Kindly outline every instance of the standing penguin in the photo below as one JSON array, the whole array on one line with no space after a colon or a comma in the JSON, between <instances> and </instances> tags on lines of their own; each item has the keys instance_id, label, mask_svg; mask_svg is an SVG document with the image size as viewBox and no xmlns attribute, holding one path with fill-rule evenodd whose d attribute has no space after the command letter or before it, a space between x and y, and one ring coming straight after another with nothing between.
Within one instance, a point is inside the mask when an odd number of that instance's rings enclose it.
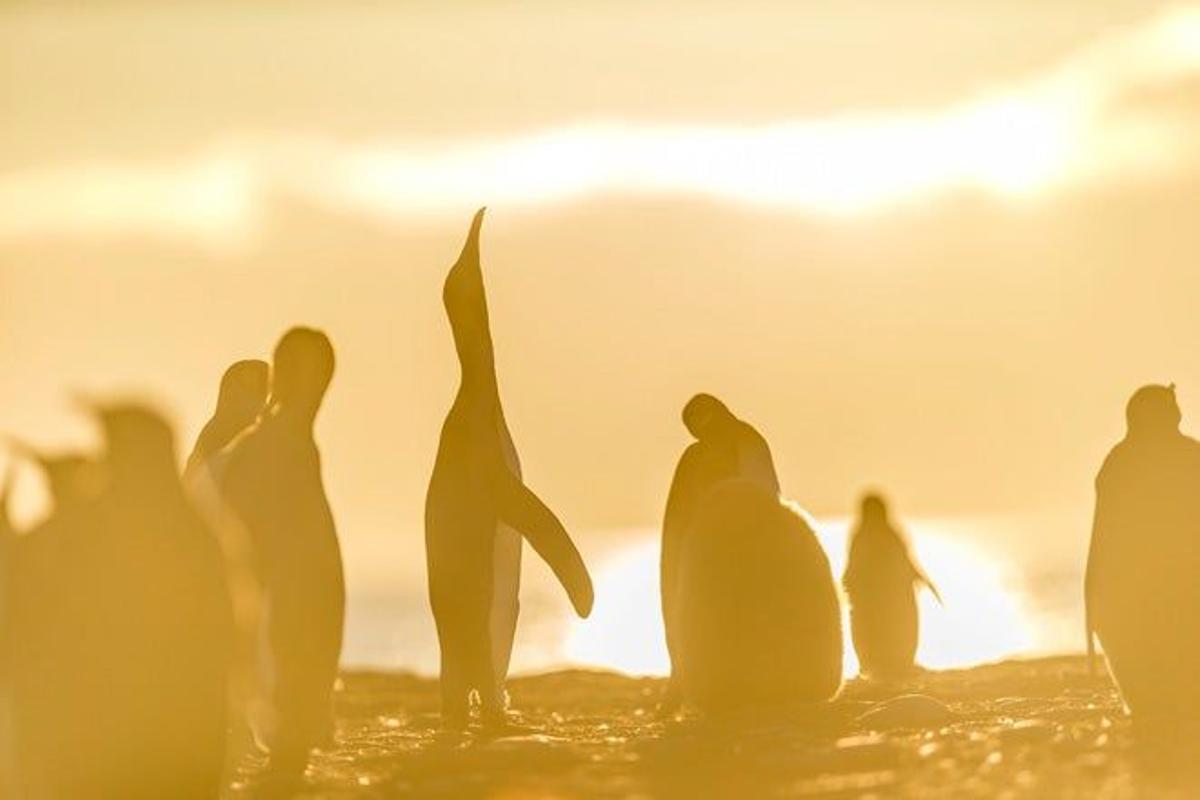
<instances>
[{"instance_id":1,"label":"standing penguin","mask_svg":"<svg viewBox=\"0 0 1200 800\"><path fill-rule=\"evenodd\" d=\"M78 664L99 656L81 643L87 636L64 635L64 631L83 632L96 628L86 616L104 595L93 584L99 558L91 549L95 543L96 499L69 491L60 465L68 460L82 463L86 458L44 457L23 444L11 443L18 454L31 459L43 469L51 497L50 514L32 529L20 534L8 523L4 615L0 656L3 663L11 771L4 776L10 781L5 788L14 797L63 797L85 772L93 756L92 747L75 747L83 755L65 767L54 765L54 755L66 742L79 743L96 716L86 704L96 699L87 694L77 700L73 690L79 683Z\"/></svg>"},{"instance_id":2,"label":"standing penguin","mask_svg":"<svg viewBox=\"0 0 1200 800\"><path fill-rule=\"evenodd\" d=\"M843 646L839 600L828 560L807 520L759 483L735 478L718 483L700 501L679 550L677 674L685 698L707 713L716 715L743 714L778 716L800 706L832 699L841 685Z\"/></svg>"},{"instance_id":3,"label":"standing penguin","mask_svg":"<svg viewBox=\"0 0 1200 800\"><path fill-rule=\"evenodd\" d=\"M9 513L12 482L11 466L5 476L3 489L0 493L0 797L15 796L18 790L16 779L17 764L14 749L11 698L11 658L13 646L8 634L10 622L9 612L17 534Z\"/></svg>"},{"instance_id":4,"label":"standing penguin","mask_svg":"<svg viewBox=\"0 0 1200 800\"><path fill-rule=\"evenodd\" d=\"M678 463L669 492L664 516L660 564L661 604L671 672L660 708L662 714L671 714L678 708L682 696L678 673L680 625L679 612L679 581L682 546L697 508L707 493L721 481L739 478L755 483L777 497L780 487L769 446L763 436L750 424L738 418L717 397L701 393L691 398L682 411L682 422L696 440L686 448Z\"/></svg>"},{"instance_id":5,"label":"standing penguin","mask_svg":"<svg viewBox=\"0 0 1200 800\"><path fill-rule=\"evenodd\" d=\"M227 723L225 699L230 656L231 618L221 560L211 535L186 499L176 471L173 434L158 414L128 403L98 409L104 435L103 488L82 513L59 509L22 539L15 616L6 634L17 644L12 672L13 724L24 796L49 798L215 798L220 795Z\"/></svg>"},{"instance_id":6,"label":"standing penguin","mask_svg":"<svg viewBox=\"0 0 1200 800\"><path fill-rule=\"evenodd\" d=\"M9 594L11 589L14 555L17 548L17 532L10 515L10 503L13 481L13 473L10 467L4 478L3 487L0 491L0 636L2 636L7 620L7 607ZM0 651L0 703L4 703L3 680L4 672L3 668L4 652Z\"/></svg>"},{"instance_id":7,"label":"standing penguin","mask_svg":"<svg viewBox=\"0 0 1200 800\"><path fill-rule=\"evenodd\" d=\"M109 483L107 467L98 459L79 453L45 454L17 440L8 441L13 453L34 463L42 472L50 498L49 513L37 526L19 535L9 522L5 524L10 533L5 605L7 609L0 652L4 655L13 785L9 789L14 796L66 796L71 789L96 778L87 771L102 758L86 739L99 716L89 705L110 696L77 691L81 685L78 663L102 661L108 650L85 645L90 632L101 630L105 621L92 616L112 591L96 581L110 572L100 566L107 546L97 534L101 494ZM81 756L65 767L53 762L66 741L76 744Z\"/></svg>"},{"instance_id":8,"label":"standing penguin","mask_svg":"<svg viewBox=\"0 0 1200 800\"><path fill-rule=\"evenodd\" d=\"M336 366L332 345L323 333L309 328L292 328L281 338L273 353L271 403L259 421L230 444L217 480L222 498L242 524L252 544L263 594L261 706L253 721L258 742L270 752L270 772L289 781L303 771L311 750L333 741L332 693L337 674L344 625L345 583L337 531L324 488L320 453L314 438L314 423Z\"/></svg>"},{"instance_id":9,"label":"standing penguin","mask_svg":"<svg viewBox=\"0 0 1200 800\"><path fill-rule=\"evenodd\" d=\"M1188 746L1194 749L1200 742L1200 681L1196 681L1196 667L1200 662L1200 629L1193 623L1200 606L1200 477L1200 443L1180 432L1181 415L1173 386L1150 385L1135 391L1126 408L1127 433L1108 455L1096 479L1096 505L1085 579L1085 602L1089 651L1093 635L1098 637L1142 744L1153 742L1149 748Z\"/></svg>"},{"instance_id":10,"label":"standing penguin","mask_svg":"<svg viewBox=\"0 0 1200 800\"><path fill-rule=\"evenodd\" d=\"M441 685L443 726L460 730L468 721L470 692L478 692L485 724L500 725L505 721L504 689L518 611L518 592L522 535L549 565L565 588L576 611L585 618L591 611L594 591L586 567L564 527L552 511L523 483L518 459L499 398L490 328L479 255L479 238L484 209L476 214L462 252L447 276L442 294L461 368L460 386L442 429L425 505L425 533L430 600L441 648Z\"/></svg>"},{"instance_id":11,"label":"standing penguin","mask_svg":"<svg viewBox=\"0 0 1200 800\"><path fill-rule=\"evenodd\" d=\"M103 615L101 635L93 640L101 657L86 663L94 694L112 693L102 704L121 721L110 729L93 721L110 762L102 765L123 789L109 796L142 797L216 798L221 793L228 721L226 701L232 654L232 617L223 563L215 538L187 498L178 476L175 437L167 423L156 413L137 405L117 404L98 409L105 445L102 463L107 481L95 505L99 554L91 566L104 587L96 603ZM123 744L113 730L125 731L129 741Z\"/></svg>"},{"instance_id":12,"label":"standing penguin","mask_svg":"<svg viewBox=\"0 0 1200 800\"><path fill-rule=\"evenodd\" d=\"M843 581L850 607L851 634L862 674L884 680L901 678L912 672L918 642L919 626L915 587L923 583L941 600L937 590L915 561L901 533L891 523L885 501L878 494L868 494L862 499L860 521L851 535Z\"/></svg>"},{"instance_id":13,"label":"standing penguin","mask_svg":"<svg viewBox=\"0 0 1200 800\"><path fill-rule=\"evenodd\" d=\"M228 368L221 379L215 411L198 436L185 468L185 482L192 482L198 472L210 458L222 450L239 434L251 426L264 411L269 389L269 364L260 360L249 359L236 362Z\"/></svg>"},{"instance_id":14,"label":"standing penguin","mask_svg":"<svg viewBox=\"0 0 1200 800\"><path fill-rule=\"evenodd\" d=\"M231 705L236 723L230 742L230 765L235 764L239 756L252 747L253 734L249 724L260 688L257 661L262 594L254 564L254 549L248 533L220 495L219 482L230 456L229 446L238 436L252 427L265 411L269 392L269 365L263 360L248 359L235 362L226 369L220 381L215 411L197 437L183 473L185 486L219 542L224 559L235 623L235 655L231 687Z\"/></svg>"}]
</instances>

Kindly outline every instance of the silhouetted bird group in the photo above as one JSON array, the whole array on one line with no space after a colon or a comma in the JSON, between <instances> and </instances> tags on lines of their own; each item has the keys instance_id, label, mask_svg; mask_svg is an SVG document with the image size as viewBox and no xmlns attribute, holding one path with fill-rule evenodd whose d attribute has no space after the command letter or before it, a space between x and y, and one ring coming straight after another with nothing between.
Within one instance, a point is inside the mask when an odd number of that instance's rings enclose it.
<instances>
[{"instance_id":1,"label":"silhouetted bird group","mask_svg":"<svg viewBox=\"0 0 1200 800\"><path fill-rule=\"evenodd\" d=\"M54 508L44 522L13 540L5 587L4 662L15 775L11 780L17 797L213 797L220 788L227 730L227 680L232 650L233 625L221 554L216 540L186 497L178 475L173 433L155 413L131 403L94 408L103 436L102 452L94 459L70 459L76 466L54 483ZM59 458L42 461L59 467Z\"/></svg>"},{"instance_id":2,"label":"silhouetted bird group","mask_svg":"<svg viewBox=\"0 0 1200 800\"><path fill-rule=\"evenodd\" d=\"M136 403L89 403L103 439L97 453L45 454L15 441L11 449L44 472L53 507L39 524L19 533L7 519L8 485L0 522L0 793L23 798L212 798L221 794L243 731L271 756L266 775L291 782L301 775L312 751L335 741L331 701L343 636L345 584L336 528L324 487L313 425L334 372L334 348L316 329L293 328L280 339L271 361L239 360L222 377L215 411L179 474L172 430L157 413ZM661 606L671 670L660 711L671 716L686 703L713 716L781 714L835 697L841 685L844 647L838 586L809 518L783 495L770 448L762 435L711 394L697 394L683 408L682 421L694 440L682 453L671 483L662 527ZM441 648L442 725L453 732L469 726L474 697L485 728L512 729L505 686L517 623L520 564L524 539L549 564L581 617L593 608L593 587L585 564L558 516L525 484L500 399L480 257L481 209L444 286L444 301L461 370L460 387L443 426L426 500L425 531L430 600ZM1128 435L1110 454L1096 482L1096 513L1085 583L1088 647L1097 636L1138 729L1154 741L1198 741L1200 634L1191 622L1200 605L1200 444L1182 434L1174 387L1148 386L1135 393L1127 408ZM864 677L901 682L914 671L919 632L916 592L923 584L937 595L879 494L864 496L842 580L853 642Z\"/></svg>"},{"instance_id":3,"label":"silhouetted bird group","mask_svg":"<svg viewBox=\"0 0 1200 800\"><path fill-rule=\"evenodd\" d=\"M270 774L290 780L300 775L312 749L333 741L331 698L341 644L344 603L341 557L332 515L325 498L313 423L334 368L333 347L319 331L296 327L280 339L270 369L263 361L239 361L226 372L216 406L180 476L173 432L160 415L136 403L92 404L103 443L98 454L41 455L24 444L15 448L45 471L53 506L44 521L20 534L4 518L0 564L3 568L0 732L7 745L0 784L6 796L37 798L214 798L222 792L231 760L232 732L243 719L270 755Z\"/></svg>"}]
</instances>

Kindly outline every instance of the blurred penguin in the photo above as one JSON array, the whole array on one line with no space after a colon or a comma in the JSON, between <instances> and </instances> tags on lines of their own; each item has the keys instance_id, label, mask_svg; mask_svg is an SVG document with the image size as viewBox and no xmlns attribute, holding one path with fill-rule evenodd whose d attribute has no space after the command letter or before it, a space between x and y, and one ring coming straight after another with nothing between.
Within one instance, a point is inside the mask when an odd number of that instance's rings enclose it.
<instances>
[{"instance_id":1,"label":"blurred penguin","mask_svg":"<svg viewBox=\"0 0 1200 800\"><path fill-rule=\"evenodd\" d=\"M49 514L73 514L82 512L97 498L103 487L104 477L101 465L96 458L85 453L72 451L53 453L44 452L20 440L10 438L9 447L14 454L31 462L42 473L50 504Z\"/></svg>"},{"instance_id":2,"label":"blurred penguin","mask_svg":"<svg viewBox=\"0 0 1200 800\"><path fill-rule=\"evenodd\" d=\"M676 666L685 699L707 713L719 716L781 716L804 706L832 699L841 685L843 646L839 602L829 562L808 522L761 483L740 479L722 481L701 499L680 547L679 626Z\"/></svg>"},{"instance_id":3,"label":"blurred penguin","mask_svg":"<svg viewBox=\"0 0 1200 800\"><path fill-rule=\"evenodd\" d=\"M156 413L133 403L99 408L105 447L103 462L108 478L97 508L98 578L103 589L93 650L102 655L92 663L93 691L110 693L101 703L119 723L107 731L97 725L102 750L112 759L97 766L110 773L126 797L210 798L220 795L228 720L226 704L232 647L232 619L223 561L214 537L186 497L178 476L174 435L166 422ZM111 731L130 731L127 742Z\"/></svg>"},{"instance_id":4,"label":"blurred penguin","mask_svg":"<svg viewBox=\"0 0 1200 800\"><path fill-rule=\"evenodd\" d=\"M14 481L11 467L4 477L3 487L0 491L0 632L7 623L8 600L12 582L12 572L14 556L17 545L17 530L10 515L11 495ZM0 681L3 679L3 665L0 663ZM0 662L5 654L0 648ZM0 684L0 691L4 687Z\"/></svg>"},{"instance_id":5,"label":"blurred penguin","mask_svg":"<svg viewBox=\"0 0 1200 800\"><path fill-rule=\"evenodd\" d=\"M270 752L270 771L278 776L298 776L304 769L311 750L333 742L332 697L342 642L345 600L343 567L335 524L323 484L321 458L314 436L315 421L335 368L333 347L324 333L299 326L288 331L275 348L272 366L272 392L266 413L230 445L218 480L221 496L244 527L254 548L257 571L263 592L261 671L262 697L252 722L260 745Z\"/></svg>"},{"instance_id":6,"label":"blurred penguin","mask_svg":"<svg viewBox=\"0 0 1200 800\"><path fill-rule=\"evenodd\" d=\"M10 451L16 456L33 462L42 472L49 498L48 518L54 523L41 525L38 535L19 535L9 515L9 503L15 471L10 469L3 492L0 526L0 616L7 632L10 623L20 629L37 620L12 620L10 610L16 608L35 613L38 608L54 602L53 597L60 590L55 584L56 560L61 557L56 531L60 532L82 524L102 488L100 464L94 459L81 453L68 452L49 455L16 440L9 440ZM13 648L20 648L19 642L13 642Z\"/></svg>"},{"instance_id":7,"label":"blurred penguin","mask_svg":"<svg viewBox=\"0 0 1200 800\"><path fill-rule=\"evenodd\" d=\"M1200 662L1200 629L1195 624L1200 600L1200 443L1180 432L1181 414L1173 386L1149 385L1136 390L1126 408L1126 437L1110 451L1096 479L1096 504L1085 578L1085 602L1089 653L1095 634L1103 647L1109 668L1133 717L1135 733L1146 756L1157 757L1182 749L1185 762L1200 751L1200 685L1195 672Z\"/></svg>"},{"instance_id":8,"label":"blurred penguin","mask_svg":"<svg viewBox=\"0 0 1200 800\"><path fill-rule=\"evenodd\" d=\"M10 622L9 613L17 532L10 516L10 500L13 481L13 472L10 464L0 494L0 797L16 796L19 787L16 778L16 765L13 734L11 694L11 664L12 644L8 634Z\"/></svg>"},{"instance_id":9,"label":"blurred penguin","mask_svg":"<svg viewBox=\"0 0 1200 800\"><path fill-rule=\"evenodd\" d=\"M44 591L18 593L21 653L15 674L15 724L28 796L55 798L214 798L220 795L227 720L225 699L228 679L231 621L221 559L211 535L186 499L177 475L172 432L159 415L130 403L97 409L104 436L103 489L82 515L57 510L26 536L48 546L30 553L28 565Z\"/></svg>"},{"instance_id":10,"label":"blurred penguin","mask_svg":"<svg viewBox=\"0 0 1200 800\"><path fill-rule=\"evenodd\" d=\"M87 707L71 708L72 687L78 686L77 673L92 655L79 646L80 640L65 634L75 629L95 598L87 583L95 553L90 548L99 494L103 488L103 469L96 459L78 452L49 455L11 438L7 444L15 456L30 461L41 470L49 499L46 517L29 531L19 534L9 520L5 522L7 571L2 651L7 695L7 721L12 765L10 793L18 797L62 796L70 768L58 769L53 761L64 743L76 741L81 717L87 717Z\"/></svg>"},{"instance_id":11,"label":"blurred penguin","mask_svg":"<svg viewBox=\"0 0 1200 800\"><path fill-rule=\"evenodd\" d=\"M253 425L265 409L269 388L269 364L260 360L241 360L231 365L225 372L220 383L216 407L212 416L199 434L185 467L185 483L194 480L197 472L214 456L230 444L236 436Z\"/></svg>"},{"instance_id":12,"label":"blurred penguin","mask_svg":"<svg viewBox=\"0 0 1200 800\"><path fill-rule=\"evenodd\" d=\"M859 523L851 534L843 583L849 603L852 639L863 675L882 680L892 680L905 677L913 671L919 633L916 588L923 583L941 600L936 588L915 561L901 532L892 525L884 498L876 494L869 494L862 498Z\"/></svg>"},{"instance_id":13,"label":"blurred penguin","mask_svg":"<svg viewBox=\"0 0 1200 800\"><path fill-rule=\"evenodd\" d=\"M764 437L750 424L738 418L717 397L702 393L691 398L682 411L683 424L696 440L686 448L677 465L669 492L664 516L660 568L660 591L665 634L672 666L671 673L660 707L660 713L671 715L678 707L682 697L677 668L680 647L679 580L681 569L681 548L696 512L708 492L721 481L739 478L760 486L770 494L779 495L780 487L769 447Z\"/></svg>"}]
</instances>

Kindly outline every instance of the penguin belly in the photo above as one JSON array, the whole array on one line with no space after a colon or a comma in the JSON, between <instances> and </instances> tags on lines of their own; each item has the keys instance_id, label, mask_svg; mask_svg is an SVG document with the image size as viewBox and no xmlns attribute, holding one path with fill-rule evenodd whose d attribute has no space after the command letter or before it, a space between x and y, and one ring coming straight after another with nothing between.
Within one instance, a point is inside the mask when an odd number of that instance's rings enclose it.
<instances>
[{"instance_id":1,"label":"penguin belly","mask_svg":"<svg viewBox=\"0 0 1200 800\"><path fill-rule=\"evenodd\" d=\"M489 626L492 650L492 662L498 695L503 698L503 689L510 663L519 611L519 596L520 576L523 542L519 532L502 522L497 522L495 536L491 608L490 606Z\"/></svg>"},{"instance_id":2,"label":"penguin belly","mask_svg":"<svg viewBox=\"0 0 1200 800\"><path fill-rule=\"evenodd\" d=\"M439 463L431 482L426 511L426 549L430 602L445 656L461 650L460 641L477 634L482 619L485 629L493 602L492 589L496 541L494 513L481 502L466 502L462 498L475 496L463 470L445 468Z\"/></svg>"},{"instance_id":3,"label":"penguin belly","mask_svg":"<svg viewBox=\"0 0 1200 800\"><path fill-rule=\"evenodd\" d=\"M918 613L912 584L908 583L874 597L851 598L850 621L852 638L862 674L886 680L903 677L912 671L918 642Z\"/></svg>"},{"instance_id":4,"label":"penguin belly","mask_svg":"<svg viewBox=\"0 0 1200 800\"><path fill-rule=\"evenodd\" d=\"M443 723L453 727L465 726L469 713L469 697L474 689L483 698L493 698L496 683L492 643L492 610L495 604L493 584L496 577L497 517L492 490L481 477L487 470L480 469L472 448L462 446L466 438L444 437L431 479L426 506L426 548L430 602L438 635Z\"/></svg>"},{"instance_id":5,"label":"penguin belly","mask_svg":"<svg viewBox=\"0 0 1200 800\"><path fill-rule=\"evenodd\" d=\"M761 485L733 479L711 489L698 509L683 547L680 583L681 679L685 696L702 710L713 714L781 711L795 705L829 700L840 688L843 648L839 604L829 562L808 525Z\"/></svg>"},{"instance_id":6,"label":"penguin belly","mask_svg":"<svg viewBox=\"0 0 1200 800\"><path fill-rule=\"evenodd\" d=\"M1200 687L1194 676L1200 660L1200 634L1190 622L1194 611L1200 607L1200 593L1192 582L1195 577L1176 574L1181 571L1161 564L1156 568L1142 568L1136 563L1121 565L1121 571L1097 580L1094 625L1112 675L1136 721L1159 723L1176 718L1194 719L1200 711Z\"/></svg>"}]
</instances>

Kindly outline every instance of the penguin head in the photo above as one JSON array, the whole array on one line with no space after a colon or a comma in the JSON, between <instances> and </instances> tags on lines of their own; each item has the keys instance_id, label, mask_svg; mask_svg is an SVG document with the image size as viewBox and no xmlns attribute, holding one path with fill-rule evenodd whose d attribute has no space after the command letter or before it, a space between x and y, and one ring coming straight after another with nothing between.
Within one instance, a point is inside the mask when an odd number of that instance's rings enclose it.
<instances>
[{"instance_id":1,"label":"penguin head","mask_svg":"<svg viewBox=\"0 0 1200 800\"><path fill-rule=\"evenodd\" d=\"M174 434L166 420L155 411L133 401L94 406L92 410L100 422L104 443L104 464L111 482L121 484L131 481L143 484L164 478L176 479L177 466Z\"/></svg>"},{"instance_id":2,"label":"penguin head","mask_svg":"<svg viewBox=\"0 0 1200 800\"><path fill-rule=\"evenodd\" d=\"M99 464L91 458L82 454L72 453L65 453L52 456L44 455L38 457L37 462L45 475L47 487L56 508L65 508L97 496L102 488L102 474Z\"/></svg>"},{"instance_id":3,"label":"penguin head","mask_svg":"<svg viewBox=\"0 0 1200 800\"><path fill-rule=\"evenodd\" d=\"M308 327L295 327L286 332L277 345L273 354L271 389L272 395L271 400L282 412L295 413L304 417L315 417L331 380L335 367L335 357L331 342L323 332Z\"/></svg>"},{"instance_id":4,"label":"penguin head","mask_svg":"<svg viewBox=\"0 0 1200 800\"><path fill-rule=\"evenodd\" d=\"M43 473L48 491L56 508L63 508L98 495L102 487L102 471L98 462L93 458L83 453L69 452L46 453L20 440L10 439L8 443L14 454L33 462Z\"/></svg>"},{"instance_id":5,"label":"penguin head","mask_svg":"<svg viewBox=\"0 0 1200 800\"><path fill-rule=\"evenodd\" d=\"M473 350L472 346L480 337L488 335L489 328L486 296L482 278L479 239L486 208L481 208L475 214L468 235L458 259L448 273L443 288L443 301L460 355L468 354Z\"/></svg>"},{"instance_id":6,"label":"penguin head","mask_svg":"<svg viewBox=\"0 0 1200 800\"><path fill-rule=\"evenodd\" d=\"M1126 407L1127 433L1132 436L1150 436L1174 433L1178 432L1181 421L1181 413L1176 397L1175 384L1165 385L1149 385L1141 387L1132 395Z\"/></svg>"},{"instance_id":7,"label":"penguin head","mask_svg":"<svg viewBox=\"0 0 1200 800\"><path fill-rule=\"evenodd\" d=\"M726 405L710 394L702 393L692 397L685 406L682 412L682 419L685 426L692 435L699 441L711 436L734 417Z\"/></svg>"},{"instance_id":8,"label":"penguin head","mask_svg":"<svg viewBox=\"0 0 1200 800\"><path fill-rule=\"evenodd\" d=\"M260 414L266 404L269 388L269 365L263 360L241 360L231 365L223 375L220 386L217 405L217 415L248 424Z\"/></svg>"},{"instance_id":9,"label":"penguin head","mask_svg":"<svg viewBox=\"0 0 1200 800\"><path fill-rule=\"evenodd\" d=\"M886 522L888 518L888 511L886 502L882 495L876 492L867 492L860 501L860 518L863 523L873 523Z\"/></svg>"}]
</instances>

